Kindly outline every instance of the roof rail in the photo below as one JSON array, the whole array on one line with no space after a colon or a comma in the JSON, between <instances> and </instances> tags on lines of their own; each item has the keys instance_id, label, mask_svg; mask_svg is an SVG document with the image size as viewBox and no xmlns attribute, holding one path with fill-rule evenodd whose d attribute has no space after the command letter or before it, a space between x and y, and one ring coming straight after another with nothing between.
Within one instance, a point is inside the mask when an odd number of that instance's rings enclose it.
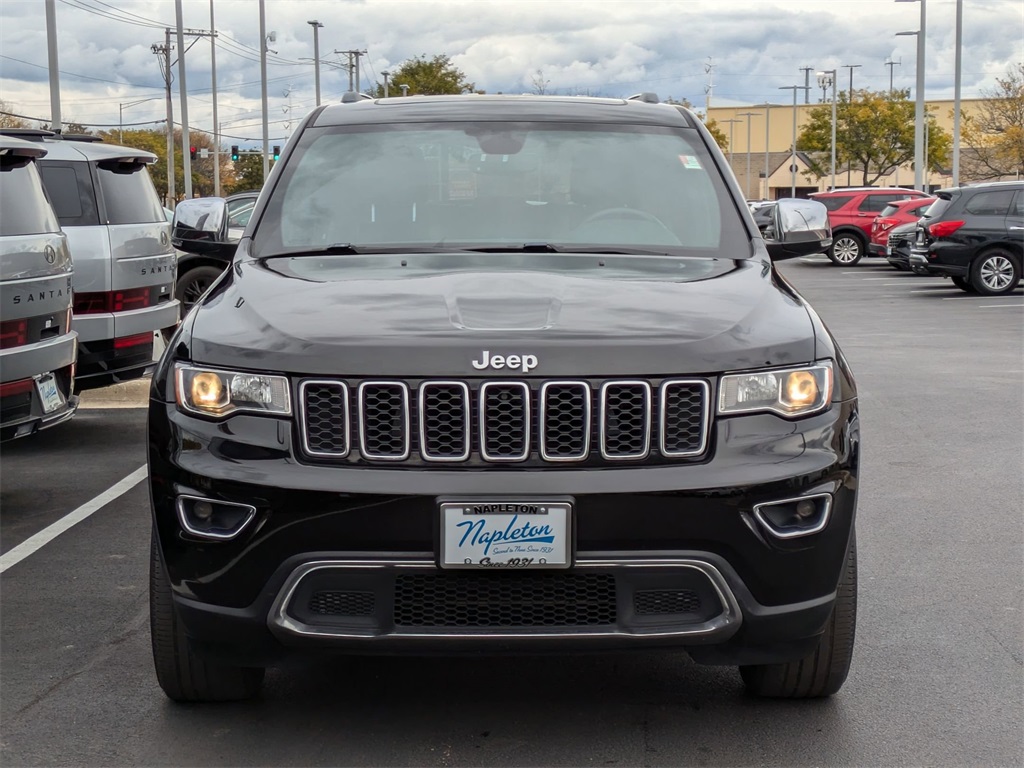
<instances>
[{"instance_id":1,"label":"roof rail","mask_svg":"<svg viewBox=\"0 0 1024 768\"><path fill-rule=\"evenodd\" d=\"M360 101L374 99L369 95L364 93L352 91L348 91L343 94L340 102L344 104L353 103Z\"/></svg>"},{"instance_id":2,"label":"roof rail","mask_svg":"<svg viewBox=\"0 0 1024 768\"><path fill-rule=\"evenodd\" d=\"M55 132L49 130L32 128L24 128L6 127L0 129L0 134L25 139L36 139L57 136Z\"/></svg>"},{"instance_id":3,"label":"roof rail","mask_svg":"<svg viewBox=\"0 0 1024 768\"><path fill-rule=\"evenodd\" d=\"M628 97L628 100L636 100L644 103L655 104L661 103L657 94L653 92L641 92Z\"/></svg>"}]
</instances>

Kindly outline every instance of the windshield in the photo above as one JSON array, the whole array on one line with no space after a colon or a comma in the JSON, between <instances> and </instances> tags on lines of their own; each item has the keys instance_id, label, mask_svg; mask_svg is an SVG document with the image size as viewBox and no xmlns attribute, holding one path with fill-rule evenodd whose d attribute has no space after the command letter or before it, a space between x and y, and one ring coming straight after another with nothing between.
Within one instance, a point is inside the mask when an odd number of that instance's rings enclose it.
<instances>
[{"instance_id":1,"label":"windshield","mask_svg":"<svg viewBox=\"0 0 1024 768\"><path fill-rule=\"evenodd\" d=\"M254 232L253 255L265 256L321 249L334 245L432 247L562 245L575 251L582 247L636 249L683 255L750 256L749 236L696 130L635 126L480 122L320 128L304 132Z\"/></svg>"}]
</instances>

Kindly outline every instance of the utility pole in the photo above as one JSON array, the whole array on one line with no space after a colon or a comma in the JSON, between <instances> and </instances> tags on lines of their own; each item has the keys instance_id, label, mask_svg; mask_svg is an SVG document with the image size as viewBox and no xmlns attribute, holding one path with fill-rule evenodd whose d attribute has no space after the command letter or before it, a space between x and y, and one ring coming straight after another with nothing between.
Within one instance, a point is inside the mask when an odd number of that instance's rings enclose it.
<instances>
[{"instance_id":1,"label":"utility pole","mask_svg":"<svg viewBox=\"0 0 1024 768\"><path fill-rule=\"evenodd\" d=\"M850 70L849 75L849 85L848 100L852 105L853 97L853 83L854 69L862 67L862 65L841 65L841 68L847 68Z\"/></svg>"},{"instance_id":2,"label":"utility pole","mask_svg":"<svg viewBox=\"0 0 1024 768\"><path fill-rule=\"evenodd\" d=\"M770 199L769 175L770 171L769 144L770 109L772 105L769 103L765 103L766 114L765 137L765 153L764 162L765 193L763 199Z\"/></svg>"},{"instance_id":3,"label":"utility pole","mask_svg":"<svg viewBox=\"0 0 1024 768\"><path fill-rule=\"evenodd\" d=\"M217 101L216 52L216 32L214 14L214 0L210 0L210 24L211 58L212 98L212 116L214 137L213 160L214 190L214 196L221 197L219 158L220 150L220 138Z\"/></svg>"},{"instance_id":4,"label":"utility pole","mask_svg":"<svg viewBox=\"0 0 1024 768\"><path fill-rule=\"evenodd\" d=\"M319 42L318 37L318 30L325 26L317 20L311 20L306 22L313 27L314 43L315 81L315 93L316 105L318 108L321 104L320 69Z\"/></svg>"},{"instance_id":5,"label":"utility pole","mask_svg":"<svg viewBox=\"0 0 1024 768\"><path fill-rule=\"evenodd\" d=\"M265 0L259 0L260 53L261 88L262 124L263 184L265 184L269 174L269 136L267 82L267 40L265 10Z\"/></svg>"},{"instance_id":6,"label":"utility pole","mask_svg":"<svg viewBox=\"0 0 1024 768\"><path fill-rule=\"evenodd\" d=\"M805 95L805 104L809 104L810 78L810 73L816 68L810 67L802 67L798 69L805 74L805 83L804 87Z\"/></svg>"},{"instance_id":7,"label":"utility pole","mask_svg":"<svg viewBox=\"0 0 1024 768\"><path fill-rule=\"evenodd\" d=\"M902 64L901 59L898 61L892 61L891 59L884 62L885 66L889 67L890 73L889 71L890 86L889 91L890 95L893 93L894 89L893 71L895 66Z\"/></svg>"},{"instance_id":8,"label":"utility pole","mask_svg":"<svg viewBox=\"0 0 1024 768\"><path fill-rule=\"evenodd\" d=\"M60 97L58 53L56 34L56 19L55 0L46 0L45 9L47 37L49 81L51 109L51 131L60 132L62 128Z\"/></svg>"},{"instance_id":9,"label":"utility pole","mask_svg":"<svg viewBox=\"0 0 1024 768\"><path fill-rule=\"evenodd\" d=\"M761 113L747 111L739 115L747 118L747 133L746 156L746 181L744 190L745 198L750 199L751 153L751 122L750 118L754 116L760 116Z\"/></svg>"},{"instance_id":10,"label":"utility pole","mask_svg":"<svg viewBox=\"0 0 1024 768\"><path fill-rule=\"evenodd\" d=\"M167 206L173 209L176 202L175 166L174 157L173 132L173 103L171 85L173 80L172 67L170 56L173 47L170 41L170 29L165 27L165 42L163 46L155 44L151 46L151 51L161 57L160 68L165 84L166 118L167 190Z\"/></svg>"},{"instance_id":11,"label":"utility pole","mask_svg":"<svg viewBox=\"0 0 1024 768\"><path fill-rule=\"evenodd\" d=\"M705 122L709 117L709 112L711 105L713 90L713 72L714 66L712 58L709 56L706 63L704 65L704 71L708 76L708 83L704 88L706 96L705 117Z\"/></svg>"},{"instance_id":12,"label":"utility pole","mask_svg":"<svg viewBox=\"0 0 1024 768\"><path fill-rule=\"evenodd\" d=\"M384 94L384 98L389 98L389 86L388 79L391 73L388 71L382 71Z\"/></svg>"}]
</instances>

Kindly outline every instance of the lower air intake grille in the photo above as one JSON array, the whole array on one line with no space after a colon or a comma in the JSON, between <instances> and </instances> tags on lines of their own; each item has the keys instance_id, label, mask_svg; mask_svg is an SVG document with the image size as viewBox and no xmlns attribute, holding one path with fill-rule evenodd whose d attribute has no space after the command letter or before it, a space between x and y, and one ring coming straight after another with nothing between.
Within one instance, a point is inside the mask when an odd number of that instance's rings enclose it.
<instances>
[{"instance_id":1,"label":"lower air intake grille","mask_svg":"<svg viewBox=\"0 0 1024 768\"><path fill-rule=\"evenodd\" d=\"M372 616L375 604L375 594L371 592L337 591L318 591L311 596L308 608L311 613L327 616Z\"/></svg>"},{"instance_id":2,"label":"lower air intake grille","mask_svg":"<svg viewBox=\"0 0 1024 768\"><path fill-rule=\"evenodd\" d=\"M611 625L616 623L616 584L614 574L581 573L487 573L401 574L395 580L394 621L397 627L561 627Z\"/></svg>"},{"instance_id":3,"label":"lower air intake grille","mask_svg":"<svg viewBox=\"0 0 1024 768\"><path fill-rule=\"evenodd\" d=\"M701 608L701 600L698 594L690 590L647 590L634 592L634 610L637 615L654 615L665 614L698 613Z\"/></svg>"}]
</instances>

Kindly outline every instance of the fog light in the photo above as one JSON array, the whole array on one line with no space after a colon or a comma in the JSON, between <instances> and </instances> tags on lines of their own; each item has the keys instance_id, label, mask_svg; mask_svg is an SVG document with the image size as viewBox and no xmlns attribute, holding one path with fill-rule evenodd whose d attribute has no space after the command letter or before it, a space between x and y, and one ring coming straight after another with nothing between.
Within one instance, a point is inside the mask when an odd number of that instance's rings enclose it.
<instances>
[{"instance_id":1,"label":"fog light","mask_svg":"<svg viewBox=\"0 0 1024 768\"><path fill-rule=\"evenodd\" d=\"M201 538L219 541L231 540L240 534L255 518L256 510L253 505L222 501L195 496L183 495L178 497L176 507L179 521L183 530L190 535Z\"/></svg>"},{"instance_id":2,"label":"fog light","mask_svg":"<svg viewBox=\"0 0 1024 768\"><path fill-rule=\"evenodd\" d=\"M832 500L831 494L824 493L809 496L773 501L755 505L753 510L755 518L766 532L775 538L787 539L810 535L822 531L828 524Z\"/></svg>"},{"instance_id":3,"label":"fog light","mask_svg":"<svg viewBox=\"0 0 1024 768\"><path fill-rule=\"evenodd\" d=\"M816 506L814 502L808 499L805 499L797 503L796 508L796 514L799 518L804 519L808 518L815 514L816 510Z\"/></svg>"}]
</instances>

